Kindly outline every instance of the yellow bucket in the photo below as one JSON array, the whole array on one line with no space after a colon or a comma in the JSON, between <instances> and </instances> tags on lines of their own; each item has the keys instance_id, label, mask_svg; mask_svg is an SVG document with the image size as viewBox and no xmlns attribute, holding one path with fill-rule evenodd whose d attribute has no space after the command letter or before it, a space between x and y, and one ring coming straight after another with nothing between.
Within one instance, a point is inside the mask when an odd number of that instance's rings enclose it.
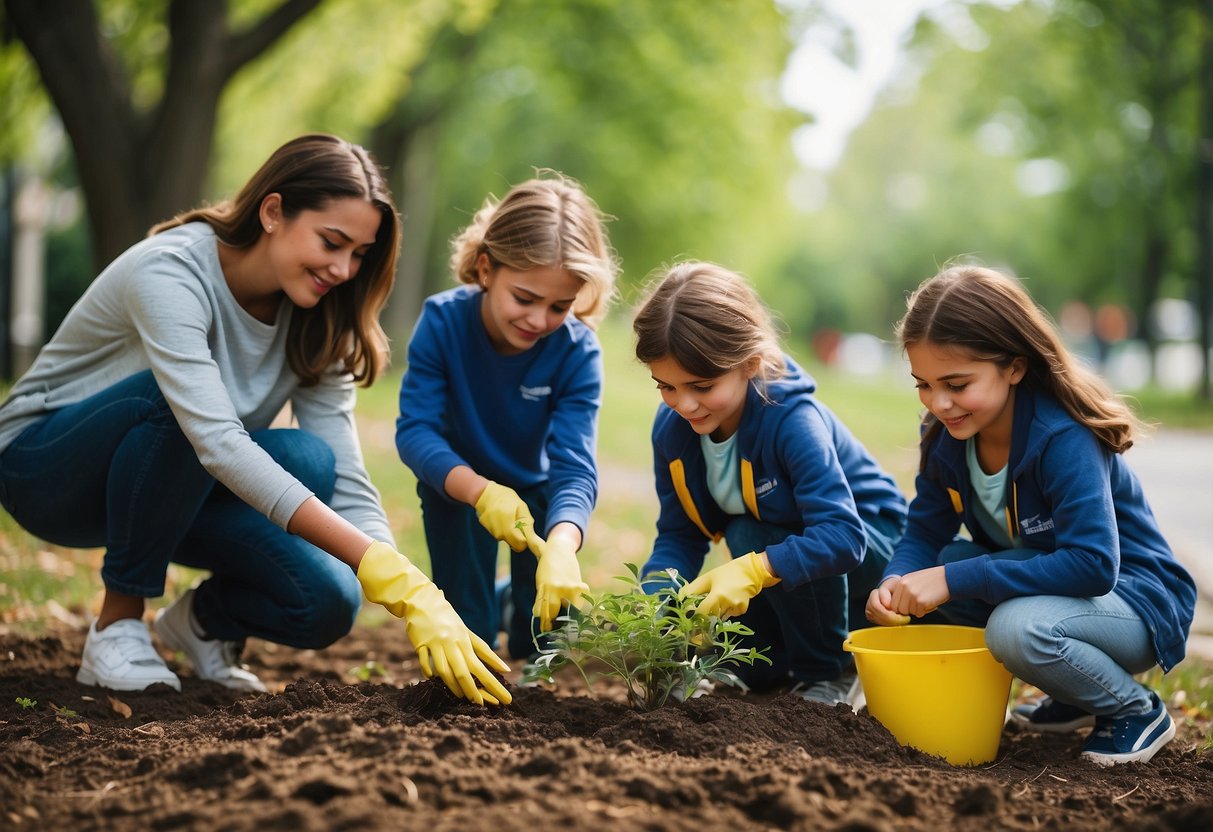
<instances>
[{"instance_id":1,"label":"yellow bucket","mask_svg":"<svg viewBox=\"0 0 1213 832\"><path fill-rule=\"evenodd\" d=\"M883 724L900 743L946 759L952 765L973 765L994 761L1004 725L1012 675L986 649L982 628L947 625L912 625L895 627L874 627L851 632L842 649L853 653L870 714Z\"/></svg>"}]
</instances>

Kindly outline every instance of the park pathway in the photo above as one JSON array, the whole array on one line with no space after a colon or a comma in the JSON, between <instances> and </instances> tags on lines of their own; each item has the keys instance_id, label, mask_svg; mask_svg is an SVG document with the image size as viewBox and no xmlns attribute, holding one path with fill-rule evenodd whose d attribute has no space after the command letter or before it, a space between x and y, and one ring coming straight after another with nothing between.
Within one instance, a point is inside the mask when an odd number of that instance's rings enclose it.
<instances>
[{"instance_id":1,"label":"park pathway","mask_svg":"<svg viewBox=\"0 0 1213 832\"><path fill-rule=\"evenodd\" d=\"M1198 587L1198 608L1189 643L1190 653L1213 661L1213 431L1159 429L1138 442L1126 453L1126 460L1141 479L1147 497L1162 529L1176 555L1192 574Z\"/></svg>"}]
</instances>

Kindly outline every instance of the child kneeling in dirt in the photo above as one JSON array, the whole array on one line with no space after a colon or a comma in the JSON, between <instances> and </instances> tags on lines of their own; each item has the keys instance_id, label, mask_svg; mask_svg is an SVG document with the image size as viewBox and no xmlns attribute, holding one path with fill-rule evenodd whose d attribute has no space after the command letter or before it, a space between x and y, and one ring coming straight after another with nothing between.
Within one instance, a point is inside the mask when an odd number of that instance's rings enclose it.
<instances>
[{"instance_id":1,"label":"child kneeling in dirt","mask_svg":"<svg viewBox=\"0 0 1213 832\"><path fill-rule=\"evenodd\" d=\"M745 645L768 649L771 666L738 667L737 674L751 690L771 689L791 677L796 692L810 702L854 704L860 691L852 657L841 648L851 622L863 622L864 604L904 529L906 503L895 483L833 413L814 396L815 382L782 351L768 312L745 278L713 263L685 262L668 269L644 302L634 320L637 359L647 365L663 399L651 431L660 512L653 552L642 570L646 591L655 592L664 584L655 573L670 569L691 581L681 592L707 595L697 608L703 615L734 616L755 632ZM710 542L725 539L732 561L700 575Z\"/></svg>"},{"instance_id":2,"label":"child kneeling in dirt","mask_svg":"<svg viewBox=\"0 0 1213 832\"><path fill-rule=\"evenodd\" d=\"M875 624L896 625L934 613L949 623L985 627L986 646L1011 672L1049 695L1038 703L1016 707L1012 719L1032 731L1063 732L1094 725L1080 756L1102 766L1150 760L1175 734L1165 703L1132 676L1160 664L1165 672L1183 658L1196 598L1195 584L1163 539L1137 478L1120 455L1131 446L1137 418L1106 385L1071 356L1049 321L1016 280L984 267L955 266L924 282L911 297L898 332L926 413L921 444L921 463L907 531L866 609ZM972 540L956 537L963 522Z\"/></svg>"},{"instance_id":3,"label":"child kneeling in dirt","mask_svg":"<svg viewBox=\"0 0 1213 832\"><path fill-rule=\"evenodd\" d=\"M502 605L511 610L505 625L509 655L528 659L536 652L533 616L540 632L550 630L561 609L586 591L577 558L599 490L595 450L603 371L600 345L595 331L613 295L617 266L598 207L576 183L557 175L521 182L499 200L490 198L453 242L452 273L461 285L428 298L408 346L408 367L402 381L396 443L400 459L415 473L434 579L473 632L493 646L502 627ZM509 585L499 594L495 585L500 540L511 548Z\"/></svg>"}]
</instances>

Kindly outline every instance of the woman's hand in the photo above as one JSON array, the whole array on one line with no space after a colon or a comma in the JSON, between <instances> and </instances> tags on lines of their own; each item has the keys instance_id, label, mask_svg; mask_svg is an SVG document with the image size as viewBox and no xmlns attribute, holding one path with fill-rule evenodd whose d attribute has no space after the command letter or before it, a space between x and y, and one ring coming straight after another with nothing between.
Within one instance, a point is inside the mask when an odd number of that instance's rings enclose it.
<instances>
[{"instance_id":1,"label":"woman's hand","mask_svg":"<svg viewBox=\"0 0 1213 832\"><path fill-rule=\"evenodd\" d=\"M436 674L455 695L479 704L509 704L513 699L493 670L504 673L511 669L483 640L469 630L437 586L401 554L385 543L375 541L364 553L358 566L357 576L368 599L383 606L394 615L405 619L407 635L417 652L423 674L428 678Z\"/></svg>"}]
</instances>

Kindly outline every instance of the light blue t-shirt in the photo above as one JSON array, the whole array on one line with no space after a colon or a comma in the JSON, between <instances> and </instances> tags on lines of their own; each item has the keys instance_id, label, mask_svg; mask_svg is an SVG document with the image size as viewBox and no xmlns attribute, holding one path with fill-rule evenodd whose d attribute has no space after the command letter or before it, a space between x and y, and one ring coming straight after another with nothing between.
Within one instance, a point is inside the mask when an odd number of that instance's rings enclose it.
<instances>
[{"instance_id":1,"label":"light blue t-shirt","mask_svg":"<svg viewBox=\"0 0 1213 832\"><path fill-rule=\"evenodd\" d=\"M1007 501L1006 484L1007 466L992 474L988 474L983 470L977 457L975 440L971 438L966 441L965 452L971 487L976 498L978 509L975 513L984 530L1000 545L1007 549L1014 548L1017 544L1009 535L1005 522Z\"/></svg>"},{"instance_id":2,"label":"light blue t-shirt","mask_svg":"<svg viewBox=\"0 0 1213 832\"><path fill-rule=\"evenodd\" d=\"M701 435L700 442L705 461L707 485L710 494L720 507L729 515L741 515L745 513L745 507L741 491L739 460L736 444L737 432L721 443L714 442L709 435Z\"/></svg>"}]
</instances>

